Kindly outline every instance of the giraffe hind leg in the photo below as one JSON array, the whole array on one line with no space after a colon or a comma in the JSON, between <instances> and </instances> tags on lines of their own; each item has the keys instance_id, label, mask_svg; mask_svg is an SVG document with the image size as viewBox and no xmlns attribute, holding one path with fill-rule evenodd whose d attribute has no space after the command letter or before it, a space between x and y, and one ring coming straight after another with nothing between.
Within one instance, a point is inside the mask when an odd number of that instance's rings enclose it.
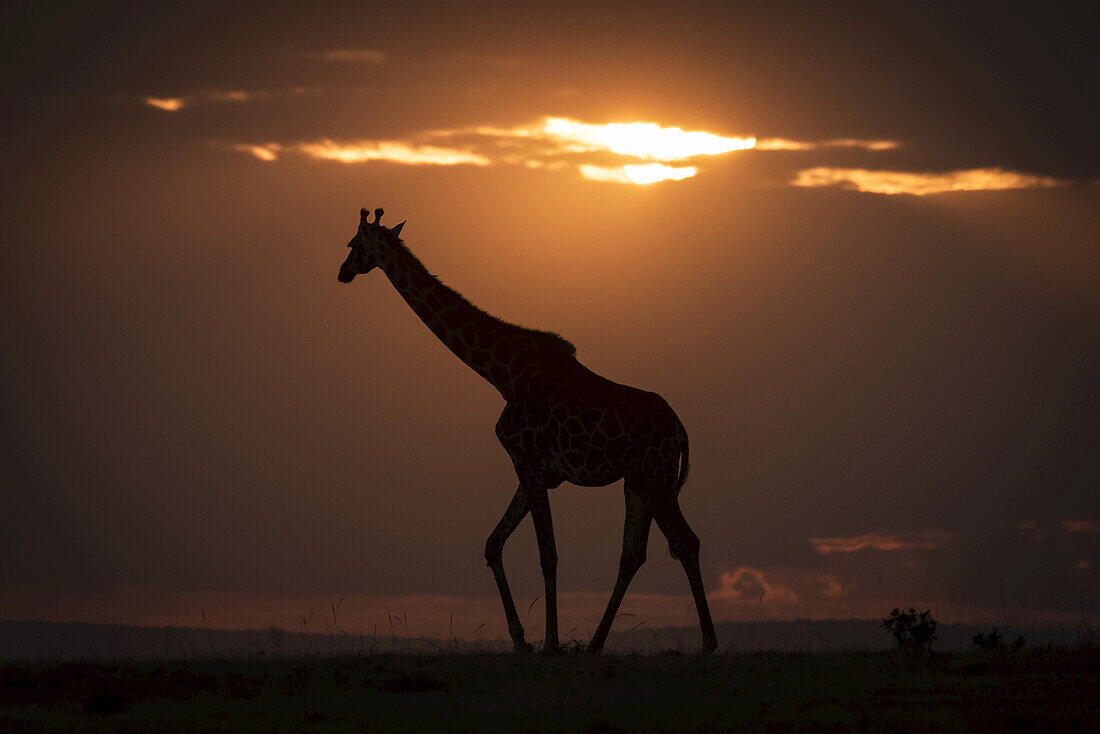
<instances>
[{"instance_id":1,"label":"giraffe hind leg","mask_svg":"<svg viewBox=\"0 0 1100 734\"><path fill-rule=\"evenodd\" d=\"M503 605L511 637L516 651L528 651L533 648L524 640L524 631L509 588L504 569L502 557L504 544L530 510L529 496L526 489L521 485L517 490L508 508L486 542L485 559L494 576Z\"/></svg>"},{"instance_id":2,"label":"giraffe hind leg","mask_svg":"<svg viewBox=\"0 0 1100 734\"><path fill-rule=\"evenodd\" d=\"M646 547L653 516L646 503L632 490L629 479L625 485L626 505L626 513L624 525L623 547L617 580L606 610L598 627L589 644L588 651L597 653L601 650L606 641L628 586L636 573L646 561Z\"/></svg>"},{"instance_id":3,"label":"giraffe hind leg","mask_svg":"<svg viewBox=\"0 0 1100 734\"><path fill-rule=\"evenodd\" d=\"M654 509L656 522L668 540L672 556L681 562L687 576L699 618L704 652L713 652L717 647L717 638L702 582L699 559L700 541L688 524L676 499L660 501Z\"/></svg>"}]
</instances>

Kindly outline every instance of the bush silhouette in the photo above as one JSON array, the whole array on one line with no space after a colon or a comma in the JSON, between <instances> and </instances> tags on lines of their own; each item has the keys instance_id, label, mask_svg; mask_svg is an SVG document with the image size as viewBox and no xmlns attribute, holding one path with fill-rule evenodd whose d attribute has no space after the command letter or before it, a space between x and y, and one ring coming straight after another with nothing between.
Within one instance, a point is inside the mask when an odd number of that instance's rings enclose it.
<instances>
[{"instance_id":1,"label":"bush silhouette","mask_svg":"<svg viewBox=\"0 0 1100 734\"><path fill-rule=\"evenodd\" d=\"M890 632L898 646L903 649L916 652L924 650L936 639L936 630L938 623L931 615L930 611L926 610L918 614L914 608L910 607L908 612L903 612L896 608L891 612L890 616L882 620L883 626Z\"/></svg>"},{"instance_id":2,"label":"bush silhouette","mask_svg":"<svg viewBox=\"0 0 1100 734\"><path fill-rule=\"evenodd\" d=\"M979 633L975 635L972 640L972 645L983 650L991 650L1005 647L1004 639L996 626L989 634L985 635Z\"/></svg>"},{"instance_id":3,"label":"bush silhouette","mask_svg":"<svg viewBox=\"0 0 1100 734\"><path fill-rule=\"evenodd\" d=\"M1007 644L999 629L995 627L989 634L985 635L980 633L974 636L972 641L974 646L984 651L1001 650L1007 649ZM1022 635L1018 635L1012 646L1012 650L1019 650L1025 646L1026 642Z\"/></svg>"}]
</instances>

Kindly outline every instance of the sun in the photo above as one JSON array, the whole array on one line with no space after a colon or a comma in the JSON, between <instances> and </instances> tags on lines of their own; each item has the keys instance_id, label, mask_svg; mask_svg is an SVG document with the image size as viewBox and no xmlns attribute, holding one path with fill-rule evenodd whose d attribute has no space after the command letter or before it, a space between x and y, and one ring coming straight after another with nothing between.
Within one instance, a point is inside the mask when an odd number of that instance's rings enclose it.
<instances>
[{"instance_id":1,"label":"sun","mask_svg":"<svg viewBox=\"0 0 1100 734\"><path fill-rule=\"evenodd\" d=\"M695 176L698 172L697 166L672 166L665 163L681 162L696 156L721 154L756 147L755 137L727 137L703 131L686 131L678 127L666 127L650 122L618 122L595 124L559 117L545 117L542 122L540 134L556 142L563 152L576 153L605 152L636 159L640 162L611 167L584 163L578 167L582 176L591 180L636 184L650 184L662 181L679 181Z\"/></svg>"},{"instance_id":2,"label":"sun","mask_svg":"<svg viewBox=\"0 0 1100 734\"><path fill-rule=\"evenodd\" d=\"M652 161L678 161L698 155L714 155L753 148L756 143L755 137L726 137L703 131L686 131L678 127L663 127L653 122L642 122L591 124L560 117L546 117L543 123L543 130L550 137L585 150L602 150Z\"/></svg>"}]
</instances>

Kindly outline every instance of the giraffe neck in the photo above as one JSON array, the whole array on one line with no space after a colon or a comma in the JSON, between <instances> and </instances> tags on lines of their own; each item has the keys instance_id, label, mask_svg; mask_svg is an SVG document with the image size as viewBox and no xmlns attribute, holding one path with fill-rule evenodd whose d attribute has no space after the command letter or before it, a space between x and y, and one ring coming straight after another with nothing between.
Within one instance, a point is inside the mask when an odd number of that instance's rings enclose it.
<instances>
[{"instance_id":1,"label":"giraffe neck","mask_svg":"<svg viewBox=\"0 0 1100 734\"><path fill-rule=\"evenodd\" d=\"M547 351L553 356L565 355L571 359L575 350L569 342L554 334L527 329L503 321L480 310L455 291L442 283L399 241L384 244L379 249L379 266L398 292L417 315L450 351L498 390L505 399L510 401L530 390L532 381L537 380L542 357Z\"/></svg>"}]
</instances>

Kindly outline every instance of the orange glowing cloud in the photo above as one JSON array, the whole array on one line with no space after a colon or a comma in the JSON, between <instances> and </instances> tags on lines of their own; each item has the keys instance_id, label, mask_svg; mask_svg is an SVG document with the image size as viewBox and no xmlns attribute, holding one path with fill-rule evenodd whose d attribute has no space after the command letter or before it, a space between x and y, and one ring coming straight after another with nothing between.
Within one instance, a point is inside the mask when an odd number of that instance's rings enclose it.
<instances>
[{"instance_id":1,"label":"orange glowing cloud","mask_svg":"<svg viewBox=\"0 0 1100 734\"><path fill-rule=\"evenodd\" d=\"M832 574L823 574L818 578L821 585L820 595L830 598L835 599L846 597L855 585L851 582L847 582Z\"/></svg>"},{"instance_id":2,"label":"orange glowing cloud","mask_svg":"<svg viewBox=\"0 0 1100 734\"><path fill-rule=\"evenodd\" d=\"M772 602L794 602L799 600L799 595L791 589L765 577L761 570L749 567L740 566L734 570L721 573L719 584L719 589L712 595L717 598L737 602L762 602L765 597Z\"/></svg>"},{"instance_id":3,"label":"orange glowing cloud","mask_svg":"<svg viewBox=\"0 0 1100 734\"><path fill-rule=\"evenodd\" d=\"M143 99L144 103L152 107L165 111L174 112L183 108L186 104L186 98L167 98L145 97Z\"/></svg>"},{"instance_id":4,"label":"orange glowing cloud","mask_svg":"<svg viewBox=\"0 0 1100 734\"><path fill-rule=\"evenodd\" d=\"M261 145L245 144L233 145L232 149L252 155L260 160L267 162L275 161L277 159L280 146L273 144Z\"/></svg>"},{"instance_id":5,"label":"orange glowing cloud","mask_svg":"<svg viewBox=\"0 0 1100 734\"><path fill-rule=\"evenodd\" d=\"M238 103L251 102L283 97L316 93L318 90L302 87L294 87L289 89L279 90L261 90L219 89L201 90L179 97L157 97L147 96L142 98L144 104L164 111L175 112L187 107L207 103Z\"/></svg>"},{"instance_id":6,"label":"orange glowing cloud","mask_svg":"<svg viewBox=\"0 0 1100 734\"><path fill-rule=\"evenodd\" d=\"M484 125L422 131L401 140L303 141L282 146L246 144L229 146L269 162L280 152L295 152L319 159L352 164L382 160L418 165L515 165L552 171L572 169L588 180L638 185L684 180L698 175L698 165L677 165L705 157L758 148L769 150L809 150L824 147L858 147L870 150L884 150L898 146L895 141L850 139L804 142L774 138L759 142L753 136L728 136L701 130L689 130L648 121L593 123L562 117L547 116L531 124L508 127Z\"/></svg>"},{"instance_id":7,"label":"orange glowing cloud","mask_svg":"<svg viewBox=\"0 0 1100 734\"><path fill-rule=\"evenodd\" d=\"M1056 179L1030 175L994 168L962 170L938 174L821 167L801 170L790 184L802 187L814 187L837 186L862 192L893 195L906 194L919 196L962 191L982 191L1053 187L1064 183Z\"/></svg>"},{"instance_id":8,"label":"orange glowing cloud","mask_svg":"<svg viewBox=\"0 0 1100 734\"><path fill-rule=\"evenodd\" d=\"M1064 520L1061 522L1067 533L1084 533L1095 534L1100 533L1100 521L1090 520Z\"/></svg>"},{"instance_id":9,"label":"orange glowing cloud","mask_svg":"<svg viewBox=\"0 0 1100 734\"><path fill-rule=\"evenodd\" d=\"M899 142L890 140L867 140L847 138L822 141L801 141L778 138L758 139L755 146L755 150L776 151L799 151L814 150L824 148L859 148L872 151L890 150L899 147Z\"/></svg>"},{"instance_id":10,"label":"orange glowing cloud","mask_svg":"<svg viewBox=\"0 0 1100 734\"><path fill-rule=\"evenodd\" d=\"M1021 532L1027 535L1030 539L1038 541L1045 541L1048 537L1047 530L1039 525L1036 521L1026 521L1017 524L1017 529Z\"/></svg>"},{"instance_id":11,"label":"orange glowing cloud","mask_svg":"<svg viewBox=\"0 0 1100 734\"><path fill-rule=\"evenodd\" d=\"M344 143L323 140L318 142L281 145L276 143L254 144L234 144L227 147L233 150L245 153L265 162L276 161L280 155L289 153L302 154L315 159L328 160L349 164L382 161L414 165L451 165L468 164L481 166L490 165L489 159L468 151L434 146L419 146L398 141L364 141Z\"/></svg>"},{"instance_id":12,"label":"orange glowing cloud","mask_svg":"<svg viewBox=\"0 0 1100 734\"><path fill-rule=\"evenodd\" d=\"M337 161L343 163L361 163L371 161L386 161L414 165L450 165L469 164L479 166L488 166L492 162L484 156L465 150L423 145L419 146L400 141L362 141L351 143L341 143L325 140L320 142L298 144L294 149L314 158Z\"/></svg>"},{"instance_id":13,"label":"orange glowing cloud","mask_svg":"<svg viewBox=\"0 0 1100 734\"><path fill-rule=\"evenodd\" d=\"M853 552L869 548L874 550L889 551L909 549L934 549L957 537L955 534L934 530L929 531L895 534L881 534L873 533L847 537L811 538L810 541L817 553L824 554L839 552Z\"/></svg>"},{"instance_id":14,"label":"orange glowing cloud","mask_svg":"<svg viewBox=\"0 0 1100 734\"><path fill-rule=\"evenodd\" d=\"M666 163L704 155L713 155L751 148L755 141L750 137L726 137L702 131L690 131L644 122L594 124L558 117L546 117L536 124L506 128L482 126L424 131L405 140L316 141L279 145L236 144L228 147L269 162L281 152L297 152L313 158L349 163L363 163L381 160L411 164L434 165L520 165L533 169L561 170L567 168L576 169L585 179L630 184L650 184L662 181L677 181L695 176L699 170L696 166L673 166ZM623 162L619 165L607 165L608 156L619 156Z\"/></svg>"}]
</instances>

